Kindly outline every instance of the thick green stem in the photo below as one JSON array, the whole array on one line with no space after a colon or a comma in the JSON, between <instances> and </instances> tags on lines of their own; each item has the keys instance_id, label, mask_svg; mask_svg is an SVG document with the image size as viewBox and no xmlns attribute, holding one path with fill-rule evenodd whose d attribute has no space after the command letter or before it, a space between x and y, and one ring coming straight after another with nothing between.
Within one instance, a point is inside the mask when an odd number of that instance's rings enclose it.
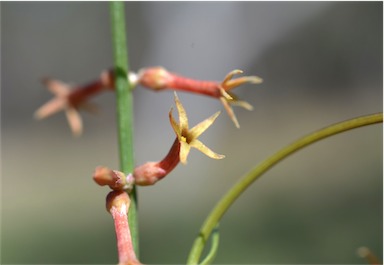
<instances>
[{"instance_id":1,"label":"thick green stem","mask_svg":"<svg viewBox=\"0 0 384 265\"><path fill-rule=\"evenodd\" d=\"M117 106L118 147L119 146L120 170L126 174L132 173L134 164L133 149L133 103L131 86L127 78L127 74L129 70L128 63L128 57L126 39L124 2L116 1L112 1L110 5L113 39L115 83ZM137 211L136 194L135 189L130 194L131 202L128 217L134 248L137 256L138 256L138 232Z\"/></svg>"},{"instance_id":2,"label":"thick green stem","mask_svg":"<svg viewBox=\"0 0 384 265\"><path fill-rule=\"evenodd\" d=\"M352 129L381 122L383 121L383 113L380 113L364 116L341 122L319 130L301 138L287 146L263 161L257 166L244 176L225 194L208 216L201 228L199 235L195 240L188 258L187 264L198 264L202 252L206 242L211 234L212 231L225 213L237 198L257 179L270 168L288 156L304 147L330 136Z\"/></svg>"}]
</instances>

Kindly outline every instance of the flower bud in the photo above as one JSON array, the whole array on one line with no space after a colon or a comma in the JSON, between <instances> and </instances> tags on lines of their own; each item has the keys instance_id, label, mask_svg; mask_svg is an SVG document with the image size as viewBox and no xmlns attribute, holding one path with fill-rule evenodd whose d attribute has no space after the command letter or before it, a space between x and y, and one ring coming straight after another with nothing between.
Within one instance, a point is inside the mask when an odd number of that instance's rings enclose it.
<instances>
[{"instance_id":1,"label":"flower bud","mask_svg":"<svg viewBox=\"0 0 384 265\"><path fill-rule=\"evenodd\" d=\"M108 185L111 189L116 190L131 190L134 183L134 180L132 174L130 174L127 176L122 172L116 170L112 170L106 167L100 166L98 167L97 167L93 176L94 181L101 186L103 186Z\"/></svg>"},{"instance_id":2,"label":"flower bud","mask_svg":"<svg viewBox=\"0 0 384 265\"><path fill-rule=\"evenodd\" d=\"M140 70L138 74L139 78L139 83L144 86L151 89L156 90L161 90L167 88L172 80L172 76L167 70L162 67L151 67L149 68L145 68Z\"/></svg>"}]
</instances>

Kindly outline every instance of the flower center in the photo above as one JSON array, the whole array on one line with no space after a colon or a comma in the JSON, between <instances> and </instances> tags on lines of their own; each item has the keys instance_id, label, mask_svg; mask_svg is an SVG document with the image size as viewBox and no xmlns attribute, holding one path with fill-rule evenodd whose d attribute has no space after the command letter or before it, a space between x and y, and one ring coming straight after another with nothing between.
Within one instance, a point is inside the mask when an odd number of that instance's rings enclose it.
<instances>
[{"instance_id":1,"label":"flower center","mask_svg":"<svg viewBox=\"0 0 384 265\"><path fill-rule=\"evenodd\" d=\"M192 139L190 139L188 132L188 131L183 130L181 135L181 139L180 140L187 143L187 144L191 144L190 143Z\"/></svg>"}]
</instances>

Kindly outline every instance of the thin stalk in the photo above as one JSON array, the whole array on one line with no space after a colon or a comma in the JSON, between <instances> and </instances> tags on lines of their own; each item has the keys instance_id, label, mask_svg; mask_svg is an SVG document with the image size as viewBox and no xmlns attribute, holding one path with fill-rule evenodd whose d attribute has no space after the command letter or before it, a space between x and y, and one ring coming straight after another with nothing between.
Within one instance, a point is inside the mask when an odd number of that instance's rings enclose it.
<instances>
[{"instance_id":1,"label":"thin stalk","mask_svg":"<svg viewBox=\"0 0 384 265\"><path fill-rule=\"evenodd\" d=\"M214 230L213 230L211 238L211 247L207 255L200 264L201 265L207 265L211 264L214 260L216 256L218 250L219 244L220 235L219 230L219 226L218 224Z\"/></svg>"},{"instance_id":2,"label":"thin stalk","mask_svg":"<svg viewBox=\"0 0 384 265\"><path fill-rule=\"evenodd\" d=\"M120 170L126 174L132 173L134 164L133 149L133 104L131 84L127 78L127 73L129 72L127 46L126 41L125 19L124 2L114 1L110 3L110 8L112 25L114 60L115 83L117 106L117 117L118 139L120 166ZM136 254L138 257L138 233L137 210L136 192L134 188L130 194L131 202L128 218L133 243Z\"/></svg>"},{"instance_id":3,"label":"thin stalk","mask_svg":"<svg viewBox=\"0 0 384 265\"><path fill-rule=\"evenodd\" d=\"M273 166L291 154L307 146L327 137L352 129L368 125L379 123L383 121L383 114L380 113L359 117L332 125L314 132L301 138L280 150L268 158L263 161L257 166L241 178L222 198L216 205L203 224L199 233L199 235L195 240L188 258L187 264L198 264L205 245L213 230L225 213L233 203L252 183Z\"/></svg>"}]
</instances>

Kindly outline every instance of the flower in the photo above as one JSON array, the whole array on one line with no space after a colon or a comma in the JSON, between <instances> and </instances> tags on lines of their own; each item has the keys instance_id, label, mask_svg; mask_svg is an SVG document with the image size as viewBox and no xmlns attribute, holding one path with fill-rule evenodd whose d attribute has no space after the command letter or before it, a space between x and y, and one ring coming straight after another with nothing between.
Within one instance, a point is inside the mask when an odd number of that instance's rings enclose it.
<instances>
[{"instance_id":1,"label":"flower","mask_svg":"<svg viewBox=\"0 0 384 265\"><path fill-rule=\"evenodd\" d=\"M135 184L143 186L152 185L163 178L173 170L177 166L180 161L184 164L186 164L188 155L192 147L199 150L208 156L215 159L221 159L225 157L224 155L217 154L204 145L202 142L197 139L214 121L219 116L220 112L215 113L214 115L195 126L191 129L189 129L188 120L185 110L175 92L175 101L179 116L179 123L176 122L172 115L173 109L170 110L169 117L172 127L175 132L177 137L168 153L164 159L158 162L148 162L134 169L133 176L135 180Z\"/></svg>"},{"instance_id":2,"label":"flower","mask_svg":"<svg viewBox=\"0 0 384 265\"><path fill-rule=\"evenodd\" d=\"M245 83L259 84L263 81L260 77L254 76L245 76L233 79L232 79L234 75L244 73L240 70L234 70L227 74L222 82L210 81L202 81L184 77L168 71L162 67L148 67L140 70L138 74L138 83L145 87L155 91L160 91L166 89L179 90L194 93L210 96L219 99L222 103L230 118L238 129L240 127L231 105L236 105L252 111L253 107L249 103L239 100L237 96L229 91Z\"/></svg>"},{"instance_id":3,"label":"flower","mask_svg":"<svg viewBox=\"0 0 384 265\"><path fill-rule=\"evenodd\" d=\"M108 90L114 89L114 75L112 70L102 72L98 80L82 86L72 87L67 84L60 81L48 78L44 79L43 82L47 87L49 91L55 95L55 97L46 103L37 110L34 115L36 119L43 119L60 111L64 110L69 124L72 131L75 136L81 135L82 131L82 121L78 110L82 108L93 112L97 109L96 106L87 102L88 99L104 90Z\"/></svg>"},{"instance_id":4,"label":"flower","mask_svg":"<svg viewBox=\"0 0 384 265\"><path fill-rule=\"evenodd\" d=\"M221 112L217 112L213 115L190 129L189 128L187 115L184 108L175 92L174 94L176 106L179 114L179 123L176 122L172 115L173 109L170 110L169 114L169 118L173 129L180 143L180 161L184 164L186 164L188 155L192 147L197 149L206 155L211 158L217 159L221 159L225 157L224 155L221 155L214 152L197 139L207 128L211 126L220 113Z\"/></svg>"},{"instance_id":5,"label":"flower","mask_svg":"<svg viewBox=\"0 0 384 265\"><path fill-rule=\"evenodd\" d=\"M219 87L220 94L219 98L227 112L230 118L238 129L240 126L238 121L231 106L234 105L242 107L250 111L253 110L253 106L248 103L249 102L239 100L236 95L229 91L245 83L258 84L262 83L262 79L256 76L245 76L233 79L232 78L234 75L243 73L243 71L238 69L230 72L226 76L222 82Z\"/></svg>"}]
</instances>

